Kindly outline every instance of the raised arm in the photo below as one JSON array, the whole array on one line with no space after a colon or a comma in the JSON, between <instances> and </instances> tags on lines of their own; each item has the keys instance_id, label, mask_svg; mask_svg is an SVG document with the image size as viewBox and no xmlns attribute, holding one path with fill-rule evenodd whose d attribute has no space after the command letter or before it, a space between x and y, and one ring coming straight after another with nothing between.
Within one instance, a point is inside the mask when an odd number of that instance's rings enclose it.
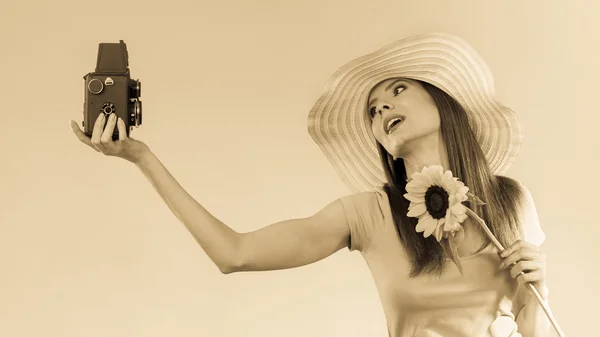
<instances>
[{"instance_id":1,"label":"raised arm","mask_svg":"<svg viewBox=\"0 0 600 337\"><path fill-rule=\"evenodd\" d=\"M127 136L125 123L112 113L106 122L104 114L100 114L94 125L92 136L88 138L74 121L70 121L70 126L79 140L93 149L106 155L123 158L135 164L144 174L174 214L187 228L209 257L223 273L293 268L315 262L328 256L349 244L350 232L340 199L332 202L311 217L282 221L252 232L241 234L233 230L211 214L184 190L176 180L144 143ZM119 141L113 141L112 137L115 126L118 127Z\"/></svg>"},{"instance_id":2,"label":"raised arm","mask_svg":"<svg viewBox=\"0 0 600 337\"><path fill-rule=\"evenodd\" d=\"M218 267L221 272L225 274L242 271L254 271L284 269L296 267L316 262L347 246L350 234L340 200L334 201L312 216L278 222L249 233L239 233L233 230L211 214L191 196L190 196L150 150L136 163L171 210L190 232L208 256Z\"/></svg>"},{"instance_id":3,"label":"raised arm","mask_svg":"<svg viewBox=\"0 0 600 337\"><path fill-rule=\"evenodd\" d=\"M316 262L348 246L350 234L340 200L335 200L310 217L287 220L270 225L253 232L242 234L237 249L237 256L233 271L255 271L285 269L297 267Z\"/></svg>"}]
</instances>

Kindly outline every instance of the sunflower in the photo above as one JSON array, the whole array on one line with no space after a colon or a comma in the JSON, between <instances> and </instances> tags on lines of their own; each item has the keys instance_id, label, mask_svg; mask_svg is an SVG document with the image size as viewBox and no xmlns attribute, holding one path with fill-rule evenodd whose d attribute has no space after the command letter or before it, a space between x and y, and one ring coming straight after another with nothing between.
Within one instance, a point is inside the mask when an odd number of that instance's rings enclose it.
<instances>
[{"instance_id":1,"label":"sunflower","mask_svg":"<svg viewBox=\"0 0 600 337\"><path fill-rule=\"evenodd\" d=\"M408 214L409 217L414 217L419 219L416 227L416 231L423 234L425 238L433 234L438 242L450 235L454 237L456 233L462 230L461 224L467 217L467 208L461 203L469 199L468 193L469 188L455 177L453 177L452 172L448 170L444 172L443 168L438 165L424 167L421 172L415 172L406 186L407 193L403 195L410 203Z\"/></svg>"}]
</instances>

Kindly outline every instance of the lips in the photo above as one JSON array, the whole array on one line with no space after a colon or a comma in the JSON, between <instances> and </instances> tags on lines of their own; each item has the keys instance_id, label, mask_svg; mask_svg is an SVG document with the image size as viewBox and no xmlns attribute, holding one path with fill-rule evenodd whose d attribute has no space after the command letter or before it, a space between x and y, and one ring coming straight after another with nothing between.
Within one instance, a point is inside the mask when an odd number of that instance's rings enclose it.
<instances>
[{"instance_id":1,"label":"lips","mask_svg":"<svg viewBox=\"0 0 600 337\"><path fill-rule=\"evenodd\" d=\"M383 124L384 131L386 134L390 134L392 132L405 120L405 117L401 115L389 115L384 119Z\"/></svg>"}]
</instances>

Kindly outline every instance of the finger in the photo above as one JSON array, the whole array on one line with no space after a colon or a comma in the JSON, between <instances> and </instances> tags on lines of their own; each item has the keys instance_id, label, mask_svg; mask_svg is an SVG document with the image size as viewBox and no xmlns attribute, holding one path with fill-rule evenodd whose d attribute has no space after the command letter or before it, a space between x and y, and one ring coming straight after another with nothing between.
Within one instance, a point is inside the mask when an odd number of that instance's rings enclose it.
<instances>
[{"instance_id":1,"label":"finger","mask_svg":"<svg viewBox=\"0 0 600 337\"><path fill-rule=\"evenodd\" d=\"M540 260L542 261L545 260L545 255L542 253L537 251L526 249L522 249L513 253L502 261L501 270L516 263L525 260L525 261Z\"/></svg>"},{"instance_id":2,"label":"finger","mask_svg":"<svg viewBox=\"0 0 600 337\"><path fill-rule=\"evenodd\" d=\"M517 240L503 251L499 255L504 258L517 251L524 248L528 248L532 250L536 250L539 248L538 247L526 241L522 240Z\"/></svg>"},{"instance_id":3,"label":"finger","mask_svg":"<svg viewBox=\"0 0 600 337\"><path fill-rule=\"evenodd\" d=\"M104 113L100 113L98 117L95 122L92 133L91 139L91 143L102 152L105 148L101 142L101 138L103 131L105 123L105 117Z\"/></svg>"},{"instance_id":4,"label":"finger","mask_svg":"<svg viewBox=\"0 0 600 337\"><path fill-rule=\"evenodd\" d=\"M114 128L116 123L116 115L112 112L109 116L108 121L104 130L101 137L101 141L105 146L111 143L112 143L112 136L114 132Z\"/></svg>"},{"instance_id":5,"label":"finger","mask_svg":"<svg viewBox=\"0 0 600 337\"><path fill-rule=\"evenodd\" d=\"M543 264L539 261L519 261L515 266L510 269L510 274L512 278L516 278L519 274L524 273L528 273L539 270L543 269Z\"/></svg>"},{"instance_id":6,"label":"finger","mask_svg":"<svg viewBox=\"0 0 600 337\"><path fill-rule=\"evenodd\" d=\"M544 275L541 269L527 273L521 274L517 276L516 280L521 283L536 282L540 282L544 280Z\"/></svg>"},{"instance_id":7,"label":"finger","mask_svg":"<svg viewBox=\"0 0 600 337\"><path fill-rule=\"evenodd\" d=\"M124 140L127 138L126 127L124 122L119 116L118 120L117 125L119 137L119 140Z\"/></svg>"},{"instance_id":8,"label":"finger","mask_svg":"<svg viewBox=\"0 0 600 337\"><path fill-rule=\"evenodd\" d=\"M78 125L75 121L71 120L70 123L71 128L79 140L93 149L98 152L100 152L91 142L90 138L86 136L84 132L80 129Z\"/></svg>"}]
</instances>

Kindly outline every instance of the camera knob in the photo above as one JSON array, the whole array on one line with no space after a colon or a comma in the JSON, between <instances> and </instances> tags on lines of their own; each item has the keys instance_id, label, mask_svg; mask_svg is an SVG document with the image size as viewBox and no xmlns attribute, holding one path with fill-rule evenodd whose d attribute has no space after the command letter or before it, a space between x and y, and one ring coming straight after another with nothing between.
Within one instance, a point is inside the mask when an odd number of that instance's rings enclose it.
<instances>
[{"instance_id":1,"label":"camera knob","mask_svg":"<svg viewBox=\"0 0 600 337\"><path fill-rule=\"evenodd\" d=\"M102 92L104 87L104 85L100 80L96 79L93 79L89 81L87 86L89 91L94 94L98 94Z\"/></svg>"},{"instance_id":2,"label":"camera knob","mask_svg":"<svg viewBox=\"0 0 600 337\"><path fill-rule=\"evenodd\" d=\"M108 116L109 115L112 113L116 113L116 110L114 104L109 102L105 102L101 107L101 112Z\"/></svg>"}]
</instances>

